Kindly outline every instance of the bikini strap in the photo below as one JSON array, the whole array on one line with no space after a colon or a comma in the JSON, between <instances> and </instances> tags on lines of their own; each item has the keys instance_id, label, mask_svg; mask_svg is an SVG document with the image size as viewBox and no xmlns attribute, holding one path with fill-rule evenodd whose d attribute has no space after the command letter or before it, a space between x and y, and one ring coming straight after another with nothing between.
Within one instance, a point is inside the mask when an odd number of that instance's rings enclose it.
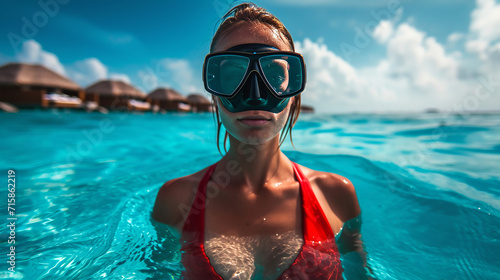
<instances>
[{"instance_id":1,"label":"bikini strap","mask_svg":"<svg viewBox=\"0 0 500 280\"><path fill-rule=\"evenodd\" d=\"M303 224L302 224L304 239L304 243L315 242L334 239L334 235L333 231L311 187L308 179L302 172L300 168L296 163L292 162L295 175L300 185L302 206Z\"/></svg>"},{"instance_id":2,"label":"bikini strap","mask_svg":"<svg viewBox=\"0 0 500 280\"><path fill-rule=\"evenodd\" d=\"M212 174L216 167L217 163L215 163L208 168L200 182L194 199L187 217L183 229L183 235L185 232L196 233L203 233L205 226L205 204L206 196L207 184L210 179ZM197 241L203 244L204 240L204 234L196 234Z\"/></svg>"}]
</instances>

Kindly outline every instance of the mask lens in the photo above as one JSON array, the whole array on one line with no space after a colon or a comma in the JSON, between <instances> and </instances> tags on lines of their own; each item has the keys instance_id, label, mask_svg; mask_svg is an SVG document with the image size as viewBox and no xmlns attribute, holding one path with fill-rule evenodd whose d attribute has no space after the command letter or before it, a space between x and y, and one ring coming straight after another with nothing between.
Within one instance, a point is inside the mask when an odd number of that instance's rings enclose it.
<instances>
[{"instance_id":1,"label":"mask lens","mask_svg":"<svg viewBox=\"0 0 500 280\"><path fill-rule=\"evenodd\" d=\"M286 96L291 96L298 92L302 87L303 75L302 71L303 67L301 60L297 57L289 55L268 55L260 58L260 64L265 78L277 95L285 97Z\"/></svg>"},{"instance_id":2,"label":"mask lens","mask_svg":"<svg viewBox=\"0 0 500 280\"><path fill-rule=\"evenodd\" d=\"M206 79L207 87L221 95L229 96L233 94L243 80L249 65L250 59L246 57L235 55L217 55L209 58L207 62Z\"/></svg>"}]
</instances>

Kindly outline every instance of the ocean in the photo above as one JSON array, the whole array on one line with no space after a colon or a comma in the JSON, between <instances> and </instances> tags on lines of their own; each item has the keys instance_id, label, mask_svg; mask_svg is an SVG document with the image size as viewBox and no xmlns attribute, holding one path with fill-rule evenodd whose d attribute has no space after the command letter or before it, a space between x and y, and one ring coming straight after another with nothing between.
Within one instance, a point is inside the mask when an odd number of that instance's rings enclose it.
<instances>
[{"instance_id":1,"label":"ocean","mask_svg":"<svg viewBox=\"0 0 500 280\"><path fill-rule=\"evenodd\" d=\"M0 189L1 217L5 226L0 229L2 265L1 277L18 279L178 279L181 270L179 246L171 234L158 231L151 223L150 216L157 191L166 180L196 172L220 159L215 142L215 124L211 114L89 113L74 111L56 111L27 110L14 114L0 113L0 175L4 184ZM449 114L436 113L432 114L302 114L293 131L293 147L288 139L281 148L291 160L313 169L337 173L350 179L355 186L363 216L362 235L369 264L378 279L500 279L500 114ZM15 273L8 274L12 255L9 240L15 240ZM8 186L9 169L15 181L15 188ZM16 197L9 210L8 199ZM13 221L16 228L9 227Z\"/></svg>"}]
</instances>

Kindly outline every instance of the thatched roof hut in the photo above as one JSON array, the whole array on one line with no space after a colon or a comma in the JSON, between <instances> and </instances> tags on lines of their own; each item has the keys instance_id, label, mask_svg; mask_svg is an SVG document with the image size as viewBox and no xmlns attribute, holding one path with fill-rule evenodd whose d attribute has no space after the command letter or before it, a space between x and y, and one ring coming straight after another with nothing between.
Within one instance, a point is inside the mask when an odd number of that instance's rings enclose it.
<instances>
[{"instance_id":1,"label":"thatched roof hut","mask_svg":"<svg viewBox=\"0 0 500 280\"><path fill-rule=\"evenodd\" d=\"M77 91L81 88L75 83L67 78L60 75L41 65L36 65L20 63L10 63L0 67L0 85L13 85L37 87L50 88L64 89Z\"/></svg>"},{"instance_id":2,"label":"thatched roof hut","mask_svg":"<svg viewBox=\"0 0 500 280\"><path fill-rule=\"evenodd\" d=\"M192 94L187 97L187 98L192 108L193 113L194 112L209 112L213 111L212 104L210 100L199 94Z\"/></svg>"},{"instance_id":3,"label":"thatched roof hut","mask_svg":"<svg viewBox=\"0 0 500 280\"><path fill-rule=\"evenodd\" d=\"M131 85L126 83L122 81L114 80L103 80L95 83L84 89L87 95L94 95L94 98L98 99L99 105L106 108L113 110L132 110L129 100L131 99L142 100L147 96L142 92ZM96 94L99 97L95 97Z\"/></svg>"},{"instance_id":4,"label":"thatched roof hut","mask_svg":"<svg viewBox=\"0 0 500 280\"><path fill-rule=\"evenodd\" d=\"M301 105L300 112L303 113L314 113L314 108L311 106L305 105Z\"/></svg>"},{"instance_id":5,"label":"thatched roof hut","mask_svg":"<svg viewBox=\"0 0 500 280\"><path fill-rule=\"evenodd\" d=\"M187 98L176 91L172 89L162 88L157 88L157 89L148 94L148 98L159 100L180 101L185 102L183 101L187 102Z\"/></svg>"},{"instance_id":6,"label":"thatched roof hut","mask_svg":"<svg viewBox=\"0 0 500 280\"><path fill-rule=\"evenodd\" d=\"M191 109L189 102L187 98L176 91L172 89L163 88L159 88L155 90L148 94L147 99L152 104L153 108L157 108L157 110L176 111L190 111Z\"/></svg>"},{"instance_id":7,"label":"thatched roof hut","mask_svg":"<svg viewBox=\"0 0 500 280\"><path fill-rule=\"evenodd\" d=\"M49 93L63 93L69 96L74 96L79 98L81 102L84 98L84 93L76 83L61 75L41 65L37 65L21 63L10 63L0 67L0 100L21 107L46 107L52 104L44 97Z\"/></svg>"},{"instance_id":8,"label":"thatched roof hut","mask_svg":"<svg viewBox=\"0 0 500 280\"><path fill-rule=\"evenodd\" d=\"M119 80L103 80L95 83L85 88L85 92L93 92L97 93L101 96L126 96L132 98L142 99L147 96L142 92L131 85Z\"/></svg>"}]
</instances>

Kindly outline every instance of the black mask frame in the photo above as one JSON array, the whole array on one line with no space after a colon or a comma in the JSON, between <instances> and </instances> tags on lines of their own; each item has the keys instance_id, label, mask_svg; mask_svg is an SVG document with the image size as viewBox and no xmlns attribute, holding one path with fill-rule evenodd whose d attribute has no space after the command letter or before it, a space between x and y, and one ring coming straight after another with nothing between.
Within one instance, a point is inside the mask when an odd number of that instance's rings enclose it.
<instances>
[{"instance_id":1,"label":"black mask frame","mask_svg":"<svg viewBox=\"0 0 500 280\"><path fill-rule=\"evenodd\" d=\"M304 90L306 82L306 73L305 64L302 56L298 53L288 51L270 50L269 46L261 44L246 44L234 47L227 51L214 52L206 56L203 67L203 78L205 89L210 93L219 97L225 108L232 112L237 112L251 110L262 110L277 113L282 111L287 105L289 98L299 94ZM224 94L213 89L207 80L209 59L221 55L233 55L245 57L250 60L243 78L231 94ZM300 87L292 92L279 94L273 88L268 81L260 63L260 58L271 55L274 56L278 55L291 56L298 59L299 63L301 77L300 78ZM232 49L241 49L245 51L235 51Z\"/></svg>"}]
</instances>

